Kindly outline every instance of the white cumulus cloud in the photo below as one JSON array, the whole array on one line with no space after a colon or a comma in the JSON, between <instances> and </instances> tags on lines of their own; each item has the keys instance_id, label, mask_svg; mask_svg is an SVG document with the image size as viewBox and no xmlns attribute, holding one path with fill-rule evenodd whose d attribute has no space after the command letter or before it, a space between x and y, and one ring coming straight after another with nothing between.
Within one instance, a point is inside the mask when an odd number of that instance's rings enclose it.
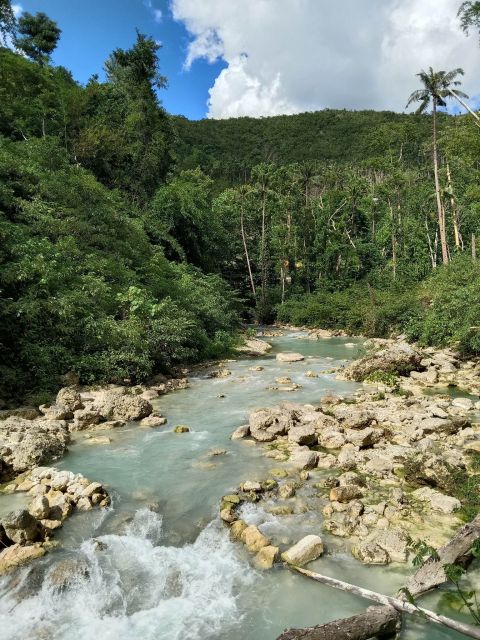
<instances>
[{"instance_id":1,"label":"white cumulus cloud","mask_svg":"<svg viewBox=\"0 0 480 640\"><path fill-rule=\"evenodd\" d=\"M198 59L203 58L211 62L221 59L228 65L219 74L209 92L208 117L219 118L249 115L258 116L330 108L403 110L409 95L419 84L415 74L423 68L450 69L461 66L465 69L464 90L472 96L478 95L480 76L478 40L473 33L468 39L460 29L456 15L460 0L335 0L248 0L170 0L173 17L184 24L191 37L184 65L188 68Z\"/></svg>"}]
</instances>

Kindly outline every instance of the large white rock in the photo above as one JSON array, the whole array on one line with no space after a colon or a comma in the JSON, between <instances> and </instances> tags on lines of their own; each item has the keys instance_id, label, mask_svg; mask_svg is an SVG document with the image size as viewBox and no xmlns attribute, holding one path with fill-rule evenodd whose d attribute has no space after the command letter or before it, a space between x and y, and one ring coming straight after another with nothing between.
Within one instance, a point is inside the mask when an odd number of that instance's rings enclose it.
<instances>
[{"instance_id":1,"label":"large white rock","mask_svg":"<svg viewBox=\"0 0 480 640\"><path fill-rule=\"evenodd\" d=\"M305 359L303 355L299 353L289 352L281 352L283 353L278 353L276 356L276 360L280 362L283 362L288 363L302 361Z\"/></svg>"},{"instance_id":2,"label":"large white rock","mask_svg":"<svg viewBox=\"0 0 480 640\"><path fill-rule=\"evenodd\" d=\"M250 338L246 339L244 345L237 347L236 351L247 355L256 356L260 356L264 355L269 352L272 348L270 344L260 339L256 338Z\"/></svg>"},{"instance_id":3,"label":"large white rock","mask_svg":"<svg viewBox=\"0 0 480 640\"><path fill-rule=\"evenodd\" d=\"M323 554L324 548L322 540L319 536L313 535L308 535L303 538L292 547L282 554L282 559L289 564L297 566L302 566L311 561L315 560Z\"/></svg>"},{"instance_id":4,"label":"large white rock","mask_svg":"<svg viewBox=\"0 0 480 640\"><path fill-rule=\"evenodd\" d=\"M412 495L417 499L428 503L433 510L448 514L453 512L461 507L460 501L456 498L441 493L428 487L423 487L413 492Z\"/></svg>"}]
</instances>

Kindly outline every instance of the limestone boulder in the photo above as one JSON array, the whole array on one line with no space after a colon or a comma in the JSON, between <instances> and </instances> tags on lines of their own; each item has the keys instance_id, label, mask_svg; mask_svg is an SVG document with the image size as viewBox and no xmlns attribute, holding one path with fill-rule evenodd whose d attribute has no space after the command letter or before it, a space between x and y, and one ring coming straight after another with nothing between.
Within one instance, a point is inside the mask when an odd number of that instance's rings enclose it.
<instances>
[{"instance_id":1,"label":"limestone boulder","mask_svg":"<svg viewBox=\"0 0 480 640\"><path fill-rule=\"evenodd\" d=\"M276 356L276 360L283 363L290 363L302 361L306 358L301 354L299 353L290 352L281 352L283 353L278 353Z\"/></svg>"},{"instance_id":2,"label":"limestone boulder","mask_svg":"<svg viewBox=\"0 0 480 640\"><path fill-rule=\"evenodd\" d=\"M249 420L250 434L258 441L267 442L273 441L277 436L286 434L293 426L292 416L290 410L278 408L259 409L254 411L250 414Z\"/></svg>"},{"instance_id":3,"label":"limestone boulder","mask_svg":"<svg viewBox=\"0 0 480 640\"><path fill-rule=\"evenodd\" d=\"M376 350L362 358L353 362L345 368L344 373L345 378L363 382L369 375L379 371L398 374L406 374L413 370L418 370L421 368L420 363L423 357L420 351L404 341L393 341L379 346Z\"/></svg>"},{"instance_id":4,"label":"limestone boulder","mask_svg":"<svg viewBox=\"0 0 480 640\"><path fill-rule=\"evenodd\" d=\"M291 456L290 461L295 468L299 470L304 470L313 469L317 464L318 460L318 456L317 452L309 450L308 448L299 448L294 451Z\"/></svg>"},{"instance_id":5,"label":"limestone boulder","mask_svg":"<svg viewBox=\"0 0 480 640\"><path fill-rule=\"evenodd\" d=\"M56 397L56 404L66 407L69 411L73 412L83 408L82 398L79 392L75 386L61 388Z\"/></svg>"},{"instance_id":6,"label":"limestone boulder","mask_svg":"<svg viewBox=\"0 0 480 640\"><path fill-rule=\"evenodd\" d=\"M302 566L316 559L322 555L324 551L324 547L322 539L316 535L307 535L289 549L282 554L282 559L289 564L297 566Z\"/></svg>"},{"instance_id":7,"label":"limestone boulder","mask_svg":"<svg viewBox=\"0 0 480 640\"><path fill-rule=\"evenodd\" d=\"M263 340L256 338L249 338L245 340L244 344L236 348L236 351L243 354L251 356L262 356L267 354L272 348L270 344Z\"/></svg>"},{"instance_id":8,"label":"limestone boulder","mask_svg":"<svg viewBox=\"0 0 480 640\"><path fill-rule=\"evenodd\" d=\"M302 426L291 428L288 433L288 441L301 445L305 445L310 446L317 444L318 438L314 427L305 425L306 426Z\"/></svg>"},{"instance_id":9,"label":"limestone boulder","mask_svg":"<svg viewBox=\"0 0 480 640\"><path fill-rule=\"evenodd\" d=\"M66 422L62 421L41 419L37 420L28 420L16 417L10 417L0 423L0 477L22 473L37 466L56 459L62 456L66 450L70 437Z\"/></svg>"},{"instance_id":10,"label":"limestone boulder","mask_svg":"<svg viewBox=\"0 0 480 640\"><path fill-rule=\"evenodd\" d=\"M446 514L450 514L459 509L460 509L461 505L460 501L454 497L446 495L429 487L423 487L416 490L411 494L414 498L428 504L432 510Z\"/></svg>"},{"instance_id":11,"label":"limestone boulder","mask_svg":"<svg viewBox=\"0 0 480 640\"><path fill-rule=\"evenodd\" d=\"M23 544L31 543L43 540L44 534L41 526L35 517L25 509L20 509L11 512L2 517L2 522L3 528L8 539L14 543Z\"/></svg>"},{"instance_id":12,"label":"limestone boulder","mask_svg":"<svg viewBox=\"0 0 480 640\"><path fill-rule=\"evenodd\" d=\"M243 425L239 427L232 433L231 438L232 440L236 440L245 438L249 436L250 434L250 426L248 425Z\"/></svg>"},{"instance_id":13,"label":"limestone boulder","mask_svg":"<svg viewBox=\"0 0 480 640\"><path fill-rule=\"evenodd\" d=\"M0 553L0 575L17 567L27 563L34 559L41 557L46 553L45 549L38 543L31 545L23 546L19 544L15 544L4 549Z\"/></svg>"},{"instance_id":14,"label":"limestone boulder","mask_svg":"<svg viewBox=\"0 0 480 640\"><path fill-rule=\"evenodd\" d=\"M254 565L259 569L263 570L267 570L272 568L275 561L278 557L279 553L279 548L271 545L268 545L261 548L256 555L254 559Z\"/></svg>"},{"instance_id":15,"label":"limestone boulder","mask_svg":"<svg viewBox=\"0 0 480 640\"><path fill-rule=\"evenodd\" d=\"M252 552L257 552L264 547L268 546L270 544L268 538L262 534L258 528L254 525L250 525L245 528L241 535L241 538L245 545L248 550Z\"/></svg>"}]
</instances>

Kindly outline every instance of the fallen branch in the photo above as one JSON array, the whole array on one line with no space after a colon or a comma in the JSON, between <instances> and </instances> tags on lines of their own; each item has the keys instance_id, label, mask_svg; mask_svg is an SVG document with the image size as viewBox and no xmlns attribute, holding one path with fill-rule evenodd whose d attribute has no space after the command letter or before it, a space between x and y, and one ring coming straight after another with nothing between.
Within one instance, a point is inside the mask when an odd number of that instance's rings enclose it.
<instances>
[{"instance_id":1,"label":"fallen branch","mask_svg":"<svg viewBox=\"0 0 480 640\"><path fill-rule=\"evenodd\" d=\"M480 628L451 619L396 597L387 596L355 585L310 571L299 567L291 566L291 569L301 574L314 580L335 588L357 595L388 607L392 607L401 613L416 614L420 614L434 623L445 626L472 638L480 639ZM302 638L301 634L290 638ZM331 635L332 640L336 640L337 636ZM363 635L362 638L369 637ZM283 636L284 639L289 636Z\"/></svg>"},{"instance_id":2,"label":"fallen branch","mask_svg":"<svg viewBox=\"0 0 480 640\"><path fill-rule=\"evenodd\" d=\"M471 522L466 524L458 530L453 538L445 545L438 550L438 560L428 562L418 569L414 575L407 581L407 589L415 598L448 581L443 568L445 564L454 564L470 551L475 541L480 538L480 515L477 515Z\"/></svg>"},{"instance_id":3,"label":"fallen branch","mask_svg":"<svg viewBox=\"0 0 480 640\"><path fill-rule=\"evenodd\" d=\"M400 624L400 614L392 607L380 606L382 607L369 607L365 612L348 618L335 621L322 625L301 629L291 629L284 632L277 640L363 640L374 636L380 638L395 634Z\"/></svg>"},{"instance_id":4,"label":"fallen branch","mask_svg":"<svg viewBox=\"0 0 480 640\"><path fill-rule=\"evenodd\" d=\"M480 638L480 628L458 622L418 607L406 601L406 595L400 591L394 599L353 585L302 569L292 567L297 571L320 582L356 594L384 605L383 607L371 607L363 614L310 628L286 631L278 640L320 640L327 638L334 640L365 640L379 634L386 633L382 628L382 620L391 617L393 608L398 612L421 613L428 619L475 638ZM465 563L471 556L471 549L476 540L480 538L480 514L469 523L460 528L449 542L438 550L438 559L424 564L408 581L407 588L412 597L417 597L448 581L444 569L445 564ZM324 628L330 635L322 635ZM397 613L398 622L401 616Z\"/></svg>"}]
</instances>

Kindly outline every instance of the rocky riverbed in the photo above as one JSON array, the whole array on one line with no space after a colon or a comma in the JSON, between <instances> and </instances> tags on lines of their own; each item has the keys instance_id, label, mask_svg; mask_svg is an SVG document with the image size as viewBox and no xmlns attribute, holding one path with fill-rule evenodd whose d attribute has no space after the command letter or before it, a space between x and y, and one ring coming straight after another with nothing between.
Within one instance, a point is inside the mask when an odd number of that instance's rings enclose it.
<instances>
[{"instance_id":1,"label":"rocky riverbed","mask_svg":"<svg viewBox=\"0 0 480 640\"><path fill-rule=\"evenodd\" d=\"M111 499L105 487L86 478L82 474L41 466L59 459L66 453L73 434L83 432L91 443L105 444L111 441L106 434L98 436L95 432L121 428L132 422L138 422L140 427L158 427L166 424L166 418L155 411L150 401L177 388L186 388L188 379L168 379L159 375L148 387L110 386L98 389L83 389L77 385L61 388L53 403L37 407L23 407L0 411L0 487L3 494L24 493L30 498L27 507L6 513L0 520L0 575L20 565L42 556L55 545L53 541L54 533L74 511L87 511L95 507L108 507Z\"/></svg>"},{"instance_id":2,"label":"rocky riverbed","mask_svg":"<svg viewBox=\"0 0 480 640\"><path fill-rule=\"evenodd\" d=\"M272 567L277 560L289 561L289 553L300 564L316 559L324 550L316 536L302 538L291 551L264 535L261 526L249 524L242 519L242 504L258 505L265 512L288 516L299 508L297 495L299 490L317 499L300 502L300 509L322 510L324 531L343 540L355 558L366 565L408 561L410 539L421 538L434 547L444 543L461 521L458 515L462 505L459 499L448 494L460 477L463 481L475 474L470 453L480 451L479 427L477 420L480 403L471 398L446 395L422 395L425 388L457 385L471 391L477 391L479 366L474 362L463 362L451 351L423 350L399 340L370 341L368 354L337 371L340 379L368 380L367 387L348 399L326 395L318 405L286 403L252 411L248 424L238 427L232 435L232 439L246 439L263 448L265 455L283 464L268 477L257 481L247 480L234 492L223 497L220 507L220 517L229 526L232 539L242 541L248 550L255 553L254 565L263 569ZM291 362L301 358L298 353L276 354L281 362ZM308 550L306 556L296 554L297 545ZM323 333L313 332L312 339L329 338ZM312 544L320 553L307 554Z\"/></svg>"},{"instance_id":3,"label":"rocky riverbed","mask_svg":"<svg viewBox=\"0 0 480 640\"><path fill-rule=\"evenodd\" d=\"M190 637L190 627L206 637L256 640L276 636L286 626L312 624L357 610L355 603L322 589L320 608L308 605L320 588L307 586L281 569L284 562L311 563L315 569L391 592L401 586L408 569L408 535L439 546L460 523L461 509L444 478L472 472L470 452L477 447L477 398L455 392L456 372L476 370L476 363L465 363L454 354L398 346L403 340L372 343L376 353L359 353L360 341L323 332L309 334L268 328L260 340L269 340L273 347L254 339L240 360L220 363L192 372L190 387L164 397L167 390L188 385L186 381L154 381L146 387L64 388L50 406L9 410L0 422L3 491L10 494L0 500L13 501L34 518L16 543L11 537L7 545L32 558L60 543L52 553L29 566L40 568L42 589L36 590L37 573L10 569L4 583L0 578L0 621L8 639L31 635L28 610L49 621L48 634L61 639L78 627L85 634L115 632L119 638L154 638L161 624L165 638ZM363 385L358 362L376 360L373 379ZM393 349L407 355L407 365L387 367ZM439 374L435 383L414 379L433 367ZM258 597L272 613L275 623L258 610ZM53 486L59 473L69 480L63 490ZM447 380L442 361L448 358L454 369ZM64 504L65 515L52 503L50 497ZM87 497L82 494L92 484L97 489Z\"/></svg>"}]
</instances>

